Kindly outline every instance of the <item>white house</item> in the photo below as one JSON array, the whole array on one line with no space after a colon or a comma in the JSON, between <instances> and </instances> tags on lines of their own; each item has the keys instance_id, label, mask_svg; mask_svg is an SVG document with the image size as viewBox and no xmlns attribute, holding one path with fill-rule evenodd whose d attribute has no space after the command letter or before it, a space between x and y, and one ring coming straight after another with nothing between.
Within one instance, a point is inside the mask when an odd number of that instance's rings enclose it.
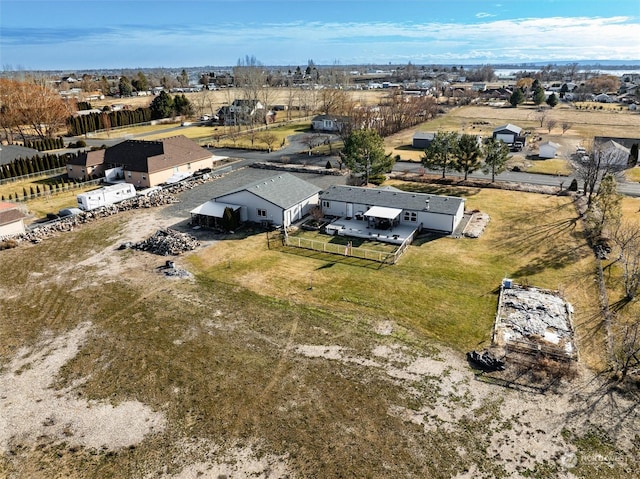
<instances>
[{"instance_id":1,"label":"white house","mask_svg":"<svg viewBox=\"0 0 640 479\"><path fill-rule=\"evenodd\" d=\"M318 204L318 198L319 188L289 173L281 173L273 177L251 183L225 194L216 197L191 211L192 222L206 226L211 226L223 218L224 213L227 208L231 209L241 222L249 221L263 224L288 227L308 214L311 209Z\"/></svg>"},{"instance_id":2,"label":"white house","mask_svg":"<svg viewBox=\"0 0 640 479\"><path fill-rule=\"evenodd\" d=\"M606 162L607 164L621 168L626 168L628 165L630 157L630 149L614 140L610 140L598 145L596 149L596 154L602 155L602 160Z\"/></svg>"},{"instance_id":3,"label":"white house","mask_svg":"<svg viewBox=\"0 0 640 479\"><path fill-rule=\"evenodd\" d=\"M21 234L25 232L24 219L27 216L20 210L18 206L12 203L4 202L0 202L0 238L17 235Z\"/></svg>"},{"instance_id":4,"label":"white house","mask_svg":"<svg viewBox=\"0 0 640 479\"><path fill-rule=\"evenodd\" d=\"M311 123L313 130L320 131L340 131L344 124L348 122L348 118L346 117L331 115L318 115L313 118Z\"/></svg>"},{"instance_id":5,"label":"white house","mask_svg":"<svg viewBox=\"0 0 640 479\"><path fill-rule=\"evenodd\" d=\"M458 197L434 195L421 193L407 192L392 187L378 188L371 188L337 185L333 185L321 193L319 198L322 211L326 215L373 222L377 229L383 223L412 227L419 231L424 229L448 233L452 233L462 220L464 213L465 200Z\"/></svg>"},{"instance_id":6,"label":"white house","mask_svg":"<svg viewBox=\"0 0 640 479\"><path fill-rule=\"evenodd\" d=\"M540 158L549 159L554 158L560 145L550 141L545 142L539 145L539 151L538 155Z\"/></svg>"}]
</instances>

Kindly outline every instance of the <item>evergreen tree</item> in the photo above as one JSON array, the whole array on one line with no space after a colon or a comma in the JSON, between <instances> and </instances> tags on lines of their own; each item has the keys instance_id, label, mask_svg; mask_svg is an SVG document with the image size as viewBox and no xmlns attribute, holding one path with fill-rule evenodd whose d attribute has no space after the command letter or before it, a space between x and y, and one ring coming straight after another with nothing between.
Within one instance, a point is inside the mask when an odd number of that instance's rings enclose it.
<instances>
[{"instance_id":1,"label":"evergreen tree","mask_svg":"<svg viewBox=\"0 0 640 479\"><path fill-rule=\"evenodd\" d=\"M171 117L173 110L173 99L165 91L161 91L159 95L155 97L150 106L151 113L152 119L159 119Z\"/></svg>"},{"instance_id":2,"label":"evergreen tree","mask_svg":"<svg viewBox=\"0 0 640 479\"><path fill-rule=\"evenodd\" d=\"M340 155L352 172L364 174L365 184L369 182L370 177L378 176L391 171L394 161L390 154L385 153L384 141L380 135L374 130L370 129L352 131L346 139Z\"/></svg>"},{"instance_id":3,"label":"evergreen tree","mask_svg":"<svg viewBox=\"0 0 640 479\"><path fill-rule=\"evenodd\" d=\"M131 96L132 90L132 86L130 81L125 75L121 76L119 81L118 88L119 92L122 97L127 97Z\"/></svg>"},{"instance_id":4,"label":"evergreen tree","mask_svg":"<svg viewBox=\"0 0 640 479\"><path fill-rule=\"evenodd\" d=\"M481 164L480 156L481 154L481 149L478 143L477 136L463 133L458 140L455 146L454 154L455 156L453 165L455 170L464 173L464 180L468 180L468 174L473 172L480 168Z\"/></svg>"},{"instance_id":5,"label":"evergreen tree","mask_svg":"<svg viewBox=\"0 0 640 479\"><path fill-rule=\"evenodd\" d=\"M534 89L533 98L533 103L536 105L540 105L544 103L546 99L545 93L544 89L540 86L538 86Z\"/></svg>"},{"instance_id":6,"label":"evergreen tree","mask_svg":"<svg viewBox=\"0 0 640 479\"><path fill-rule=\"evenodd\" d=\"M552 108L554 108L558 103L558 99L555 93L553 93L547 98L546 103Z\"/></svg>"},{"instance_id":7,"label":"evergreen tree","mask_svg":"<svg viewBox=\"0 0 640 479\"><path fill-rule=\"evenodd\" d=\"M509 101L512 106L515 107L525 102L525 96L521 88L516 88L510 97Z\"/></svg>"},{"instance_id":8,"label":"evergreen tree","mask_svg":"<svg viewBox=\"0 0 640 479\"><path fill-rule=\"evenodd\" d=\"M458 138L457 132L437 132L432 140L427 147L422 158L422 163L426 168L434 170L442 170L442 178L445 178L447 169L452 166L453 156Z\"/></svg>"},{"instance_id":9,"label":"evergreen tree","mask_svg":"<svg viewBox=\"0 0 640 479\"><path fill-rule=\"evenodd\" d=\"M494 182L496 175L506 170L506 164L509 158L509 153L508 146L502 141L489 138L485 140L483 151L485 156L483 171L487 174L491 173L492 177L491 181Z\"/></svg>"}]
</instances>

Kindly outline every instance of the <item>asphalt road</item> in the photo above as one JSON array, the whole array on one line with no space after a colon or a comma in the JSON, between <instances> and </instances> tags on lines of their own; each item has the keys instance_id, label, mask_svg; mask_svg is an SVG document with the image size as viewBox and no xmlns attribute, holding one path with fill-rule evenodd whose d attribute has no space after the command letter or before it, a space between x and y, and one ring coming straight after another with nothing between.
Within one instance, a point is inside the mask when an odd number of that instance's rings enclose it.
<instances>
[{"instance_id":1,"label":"asphalt road","mask_svg":"<svg viewBox=\"0 0 640 479\"><path fill-rule=\"evenodd\" d=\"M322 166L326 165L328 159L336 166L338 162L338 156L310 156L306 153L307 147L302 140L304 134L297 134L288 138L289 142L283 149L270 153L260 151L213 147L208 149L215 155L238 158L241 160L234 164L234 169L247 166L258 161L281 161L282 157L287 157L289 163ZM567 176L536 174L523 172L505 171L496 176L496 181L504 181L536 185L557 186L568 187L575 177L571 175ZM619 180L618 191L627 196L640 197L640 183L633 183ZM438 175L442 171L431 171L425 170L419 165L414 162L396 162L393 171L406 171L415 172L424 171L428 173ZM111 147L124 139L104 140L85 139L88 146L100 146L104 144ZM479 171L470 174L468 178L479 179L490 179L492 176ZM463 174L453 171L448 171L447 177L463 178ZM180 127L172 127L166 130L179 133ZM137 135L142 139L145 135Z\"/></svg>"}]
</instances>

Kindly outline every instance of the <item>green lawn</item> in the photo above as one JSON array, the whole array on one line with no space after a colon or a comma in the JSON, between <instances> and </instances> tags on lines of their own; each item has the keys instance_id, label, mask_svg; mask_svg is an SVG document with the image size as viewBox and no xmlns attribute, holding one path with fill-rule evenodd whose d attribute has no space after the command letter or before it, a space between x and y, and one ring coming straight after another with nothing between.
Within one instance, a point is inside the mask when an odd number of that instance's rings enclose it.
<instances>
[{"instance_id":1,"label":"green lawn","mask_svg":"<svg viewBox=\"0 0 640 479\"><path fill-rule=\"evenodd\" d=\"M377 263L354 263L337 255L305 254L284 254L280 251L267 249L265 236L257 235L236 241L225 241L190 259L203 279L236 283L261 294L350 314L357 308L358 314L370 317L388 317L408 328L461 350L489 343L497 299L496 290L505 276L547 288L560 288L576 296L578 302L585 300L575 285L582 284L592 265L592 255L582 239L582 232L572 203L569 198L494 190L448 188L447 194L463 194L467 199L467 209L481 209L492 217L485 234L479 239L463 239L441 238L411 245L396 265L380 267ZM397 182L398 187L411 186L416 190L436 192L427 185L405 185ZM307 289L311 281L313 290Z\"/></svg>"}]
</instances>

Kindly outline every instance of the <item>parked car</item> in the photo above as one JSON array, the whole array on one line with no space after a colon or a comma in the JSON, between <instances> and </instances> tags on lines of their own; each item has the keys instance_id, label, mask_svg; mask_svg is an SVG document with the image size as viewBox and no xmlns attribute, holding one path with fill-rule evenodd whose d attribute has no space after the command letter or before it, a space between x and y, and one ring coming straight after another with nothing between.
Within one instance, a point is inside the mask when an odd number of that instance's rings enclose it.
<instances>
[{"instance_id":1,"label":"parked car","mask_svg":"<svg viewBox=\"0 0 640 479\"><path fill-rule=\"evenodd\" d=\"M61 217L74 216L83 212L78 208L64 208L66 209L62 209L58 212L58 216Z\"/></svg>"}]
</instances>

